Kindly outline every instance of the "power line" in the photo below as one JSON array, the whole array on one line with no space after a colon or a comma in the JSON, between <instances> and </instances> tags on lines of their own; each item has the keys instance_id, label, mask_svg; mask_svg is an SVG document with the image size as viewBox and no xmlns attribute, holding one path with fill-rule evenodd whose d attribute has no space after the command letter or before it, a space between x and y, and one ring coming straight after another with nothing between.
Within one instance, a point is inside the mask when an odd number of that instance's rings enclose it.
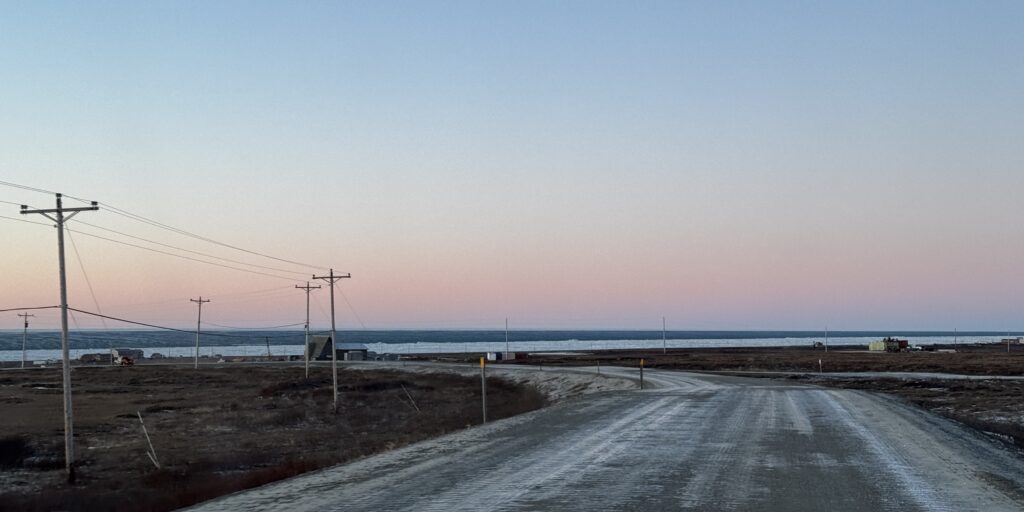
<instances>
[{"instance_id":1,"label":"power line","mask_svg":"<svg viewBox=\"0 0 1024 512\"><path fill-rule=\"evenodd\" d=\"M195 330L187 330L130 320L123 318L87 311L69 307L69 310L88 315L129 324L163 330L194 334ZM204 332L203 335L230 338L250 338L253 336L247 335L237 335L214 332ZM279 338L288 338L302 336L298 334L262 336L260 337ZM24 310L32 308L17 308L17 310Z\"/></svg>"},{"instance_id":2,"label":"power line","mask_svg":"<svg viewBox=\"0 0 1024 512\"><path fill-rule=\"evenodd\" d=\"M32 310L53 309L60 308L59 304L52 306L28 307L24 307L5 309L0 309L0 312L20 311L27 310Z\"/></svg>"},{"instance_id":3,"label":"power line","mask_svg":"<svg viewBox=\"0 0 1024 512\"><path fill-rule=\"evenodd\" d=\"M4 181L0 181L0 185L3 185L15 188L36 192L48 194L56 194L56 192L37 188ZM81 201L85 201L78 198L72 198L75 199ZM71 196L66 196L71 198Z\"/></svg>"},{"instance_id":4,"label":"power line","mask_svg":"<svg viewBox=\"0 0 1024 512\"><path fill-rule=\"evenodd\" d=\"M0 203L10 204L11 205L18 206L20 207L23 203L8 201L4 200L0 200Z\"/></svg>"},{"instance_id":5,"label":"power line","mask_svg":"<svg viewBox=\"0 0 1024 512\"><path fill-rule=\"evenodd\" d=\"M127 218L182 235L254 255L282 262L318 270L326 270L326 267L280 258L266 254L225 243L153 220L106 203L100 203L109 211ZM47 194L56 194L56 192L29 186L4 181L0 181L0 185ZM92 201L64 194L65 197L92 205Z\"/></svg>"},{"instance_id":6,"label":"power line","mask_svg":"<svg viewBox=\"0 0 1024 512\"><path fill-rule=\"evenodd\" d=\"M52 225L44 222L39 222L25 219L6 216L0 215L0 218L4 219L43 226L52 227Z\"/></svg>"},{"instance_id":7,"label":"power line","mask_svg":"<svg viewBox=\"0 0 1024 512\"><path fill-rule=\"evenodd\" d=\"M90 280L87 273L82 259L73 238L69 231L68 237L83 275L97 311L102 313L102 310L98 303L98 301ZM105 321L102 321L104 328L107 328Z\"/></svg>"},{"instance_id":8,"label":"power line","mask_svg":"<svg viewBox=\"0 0 1024 512\"><path fill-rule=\"evenodd\" d=\"M102 312L102 311L92 285L85 268L84 263L77 248L77 246L70 232L68 232L68 238L71 243L76 258L78 262L84 278L97 311ZM110 364L113 365L114 361L113 341L108 338L108 346L110 358ZM106 320L101 318L101 323L106 330L108 328ZM72 314L72 318L75 322L77 328L77 322Z\"/></svg>"},{"instance_id":9,"label":"power line","mask_svg":"<svg viewBox=\"0 0 1024 512\"><path fill-rule=\"evenodd\" d=\"M110 211L121 216L156 227L199 240L218 245L250 254L282 262L314 269L321 270L325 269L325 267L310 264L281 258L243 248L222 242L178 228L174 227L110 205L106 203L101 203Z\"/></svg>"},{"instance_id":10,"label":"power line","mask_svg":"<svg viewBox=\"0 0 1024 512\"><path fill-rule=\"evenodd\" d=\"M339 291L354 316L364 331L367 328L353 307L347 296L343 290L339 286Z\"/></svg>"},{"instance_id":11,"label":"power line","mask_svg":"<svg viewBox=\"0 0 1024 512\"><path fill-rule=\"evenodd\" d=\"M248 268L241 268L212 261L208 261L178 254L171 253L150 247L146 247L130 243L98 236L100 235L89 232L68 229L69 231L76 232L85 236L125 246L132 247L165 255L197 262L220 267L268 276L268 278L272 278L294 282L296 280L283 275L278 275L257 270L252 270Z\"/></svg>"},{"instance_id":12,"label":"power line","mask_svg":"<svg viewBox=\"0 0 1024 512\"><path fill-rule=\"evenodd\" d=\"M66 231L119 244L187 260L230 269L245 272L291 281L294 282L294 278L271 274L254 270L241 268L209 261L203 260L139 245L102 236L87 232L74 230L66 228ZM0 216L0 218L43 226L52 227L50 224L5 216ZM297 274L301 273L293 272Z\"/></svg>"},{"instance_id":13,"label":"power line","mask_svg":"<svg viewBox=\"0 0 1024 512\"><path fill-rule=\"evenodd\" d=\"M183 248L151 240L93 224L79 221L79 223L87 226L145 242L181 251L238 264L250 266L263 269L300 275L306 275L307 273L273 267L264 266L223 257Z\"/></svg>"},{"instance_id":14,"label":"power line","mask_svg":"<svg viewBox=\"0 0 1024 512\"><path fill-rule=\"evenodd\" d=\"M303 323L299 323L280 325L276 326L256 327L243 327L223 325L210 322L206 322L204 325L212 326L230 329L245 330L267 330L280 328L293 327L304 325Z\"/></svg>"}]
</instances>

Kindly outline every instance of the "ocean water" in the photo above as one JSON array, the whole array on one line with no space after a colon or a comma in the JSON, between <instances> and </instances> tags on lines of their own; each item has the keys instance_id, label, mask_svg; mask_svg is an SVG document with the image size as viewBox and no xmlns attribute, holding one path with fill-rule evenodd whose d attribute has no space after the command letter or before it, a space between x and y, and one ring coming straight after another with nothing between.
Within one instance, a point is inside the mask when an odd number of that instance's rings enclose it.
<instances>
[{"instance_id":1,"label":"ocean water","mask_svg":"<svg viewBox=\"0 0 1024 512\"><path fill-rule=\"evenodd\" d=\"M505 351L559 351L646 348L662 348L662 331L564 330L509 330L507 346L503 330L347 330L338 332L339 342L365 344L373 352L406 354ZM147 357L156 352L169 357L191 357L195 350L195 333L151 330L77 330L70 333L71 356L75 358L87 353L106 352L110 347L143 349ZM211 331L200 334L200 353L204 355L302 355L304 335L302 331ZM795 346L826 340L822 331L667 331L664 344L670 348ZM829 346L863 345L887 336L898 336L918 345L954 343L954 332L918 331L837 331L829 334ZM29 330L26 355L29 361L60 359L60 332L51 330ZM0 361L17 361L21 360L22 330L2 330L0 334ZM1008 335L1012 337L1024 335L1017 332L978 331L957 333L957 338L961 343L997 342Z\"/></svg>"}]
</instances>

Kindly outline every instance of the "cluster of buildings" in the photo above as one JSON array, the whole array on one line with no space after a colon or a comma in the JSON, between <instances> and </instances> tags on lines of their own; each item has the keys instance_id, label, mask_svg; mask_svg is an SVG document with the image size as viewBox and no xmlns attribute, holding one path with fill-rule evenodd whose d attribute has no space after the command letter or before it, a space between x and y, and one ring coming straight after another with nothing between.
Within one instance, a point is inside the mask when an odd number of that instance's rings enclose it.
<instances>
[{"instance_id":1,"label":"cluster of buildings","mask_svg":"<svg viewBox=\"0 0 1024 512\"><path fill-rule=\"evenodd\" d=\"M891 337L887 337L882 340L869 343L868 347L869 351L892 352L903 352L910 351L911 347L908 340L903 339L903 340Z\"/></svg>"}]
</instances>

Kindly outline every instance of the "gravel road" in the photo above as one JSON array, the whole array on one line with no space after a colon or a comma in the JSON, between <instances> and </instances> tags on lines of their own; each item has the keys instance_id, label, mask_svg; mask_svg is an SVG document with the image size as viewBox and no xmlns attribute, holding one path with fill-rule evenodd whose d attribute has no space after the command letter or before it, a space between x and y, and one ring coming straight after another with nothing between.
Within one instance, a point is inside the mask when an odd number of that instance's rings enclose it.
<instances>
[{"instance_id":1,"label":"gravel road","mask_svg":"<svg viewBox=\"0 0 1024 512\"><path fill-rule=\"evenodd\" d=\"M1024 458L1019 452L956 424L882 396L849 390L834 390L774 381L648 370L646 381L656 389L599 393L568 400L545 409L202 504L191 510L244 511L341 511L616 510L880 510L904 512L918 510L1024 510ZM635 376L635 370L603 369Z\"/></svg>"}]
</instances>

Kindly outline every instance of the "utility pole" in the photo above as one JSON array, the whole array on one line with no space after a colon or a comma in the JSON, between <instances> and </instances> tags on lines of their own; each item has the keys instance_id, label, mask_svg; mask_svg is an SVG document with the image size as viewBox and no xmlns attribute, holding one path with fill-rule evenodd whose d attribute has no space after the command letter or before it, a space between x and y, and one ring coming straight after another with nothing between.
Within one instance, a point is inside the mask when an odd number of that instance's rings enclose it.
<instances>
[{"instance_id":1,"label":"utility pole","mask_svg":"<svg viewBox=\"0 0 1024 512\"><path fill-rule=\"evenodd\" d=\"M486 357L480 357L481 380L482 400L482 423L487 424L487 393L486 370Z\"/></svg>"},{"instance_id":2,"label":"utility pole","mask_svg":"<svg viewBox=\"0 0 1024 512\"><path fill-rule=\"evenodd\" d=\"M38 213L55 222L58 233L58 250L61 311L63 379L65 442L65 467L69 484L75 482L74 466L73 423L73 413L71 395L71 371L69 351L68 320L67 287L65 265L64 238L64 224L81 211L94 211L99 209L97 201L92 201L89 207L64 208L62 204L62 194L56 193L56 209L47 209L29 210L27 205L21 205L20 214Z\"/></svg>"},{"instance_id":3,"label":"utility pole","mask_svg":"<svg viewBox=\"0 0 1024 512\"><path fill-rule=\"evenodd\" d=\"M17 315L24 318L23 346L21 362L21 368L24 369L26 362L27 333L29 322L28 318L36 316L34 314L20 313Z\"/></svg>"},{"instance_id":4,"label":"utility pole","mask_svg":"<svg viewBox=\"0 0 1024 512\"><path fill-rule=\"evenodd\" d=\"M318 279L328 282L331 292L331 322L332 326L331 347L331 355L333 382L333 389L334 411L337 414L338 406L337 364L337 340L335 316L335 311L334 288L337 281L344 278L352 278L350 273L335 276L332 267L328 276L319 276L313 275L312 279Z\"/></svg>"},{"instance_id":5,"label":"utility pole","mask_svg":"<svg viewBox=\"0 0 1024 512\"><path fill-rule=\"evenodd\" d=\"M194 369L198 369L199 347L201 327L201 312L203 303L208 303L211 301L208 299L204 300L200 295L199 299L190 299L190 301L198 304L197 330L196 333L195 356L194 361Z\"/></svg>"},{"instance_id":6,"label":"utility pole","mask_svg":"<svg viewBox=\"0 0 1024 512\"><path fill-rule=\"evenodd\" d=\"M663 354L667 354L667 343L666 322L664 315L662 319L663 321Z\"/></svg>"},{"instance_id":7,"label":"utility pole","mask_svg":"<svg viewBox=\"0 0 1024 512\"><path fill-rule=\"evenodd\" d=\"M295 288L304 290L306 293L306 309L305 332L305 350L304 348L305 356L305 376L308 380L309 374L309 309L310 303L309 298L310 291L314 289L320 289L321 285L314 286L310 286L309 282L307 281L305 286L296 285Z\"/></svg>"}]
</instances>

